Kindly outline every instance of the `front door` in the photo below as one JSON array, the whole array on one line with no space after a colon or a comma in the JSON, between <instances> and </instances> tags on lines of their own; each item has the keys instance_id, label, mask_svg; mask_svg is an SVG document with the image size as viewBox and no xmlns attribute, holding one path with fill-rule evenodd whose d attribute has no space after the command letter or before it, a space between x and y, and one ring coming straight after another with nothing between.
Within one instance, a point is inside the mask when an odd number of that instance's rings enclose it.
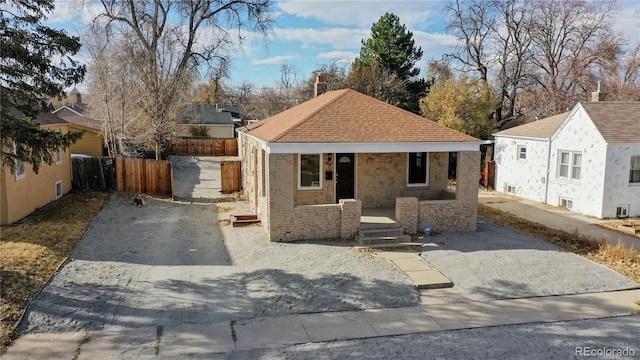
<instances>
[{"instance_id":1,"label":"front door","mask_svg":"<svg viewBox=\"0 0 640 360\"><path fill-rule=\"evenodd\" d=\"M338 153L336 156L336 204L341 199L351 199L355 198L355 157L353 153Z\"/></svg>"}]
</instances>

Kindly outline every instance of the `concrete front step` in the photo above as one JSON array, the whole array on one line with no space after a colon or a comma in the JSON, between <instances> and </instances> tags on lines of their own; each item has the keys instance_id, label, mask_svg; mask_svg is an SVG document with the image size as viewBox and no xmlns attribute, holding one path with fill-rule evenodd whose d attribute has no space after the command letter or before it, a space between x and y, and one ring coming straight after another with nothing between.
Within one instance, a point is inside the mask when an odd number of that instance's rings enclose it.
<instances>
[{"instance_id":1,"label":"concrete front step","mask_svg":"<svg viewBox=\"0 0 640 360\"><path fill-rule=\"evenodd\" d=\"M380 229L395 229L399 228L399 224L391 219L375 219L371 221L362 221L359 227L363 230Z\"/></svg>"},{"instance_id":2,"label":"concrete front step","mask_svg":"<svg viewBox=\"0 0 640 360\"><path fill-rule=\"evenodd\" d=\"M356 241L361 244L366 245L372 244L395 243L406 243L411 242L411 238L409 235L387 236L368 236L364 237L357 233L356 237Z\"/></svg>"},{"instance_id":3,"label":"concrete front step","mask_svg":"<svg viewBox=\"0 0 640 360\"><path fill-rule=\"evenodd\" d=\"M366 229L360 229L358 234L362 237L381 237L400 236L405 234L402 228L397 227L395 228L388 228Z\"/></svg>"}]
</instances>

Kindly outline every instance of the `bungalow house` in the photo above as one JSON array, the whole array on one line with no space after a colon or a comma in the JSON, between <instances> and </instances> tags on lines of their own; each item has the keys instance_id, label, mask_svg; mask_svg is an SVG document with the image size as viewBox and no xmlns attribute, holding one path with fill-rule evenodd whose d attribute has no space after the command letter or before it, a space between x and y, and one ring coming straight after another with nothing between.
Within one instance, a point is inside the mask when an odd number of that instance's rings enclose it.
<instances>
[{"instance_id":1,"label":"bungalow house","mask_svg":"<svg viewBox=\"0 0 640 360\"><path fill-rule=\"evenodd\" d=\"M478 178L480 154L478 140L396 107L349 89L321 93L325 86L321 76L316 83L316 97L269 118L239 129L239 150L242 161L243 188L254 212L262 221L268 237L271 241L289 241L338 237L349 238L360 232L361 214L378 209L388 209L404 232L414 233L428 224L435 231L476 231ZM457 185L454 192L448 189L449 152L457 153Z\"/></svg>"},{"instance_id":2,"label":"bungalow house","mask_svg":"<svg viewBox=\"0 0 640 360\"><path fill-rule=\"evenodd\" d=\"M596 91L593 102L580 102L569 112L495 133L496 190L555 206L562 206L574 211L599 218L607 218L631 216L640 216L640 102L602 102L603 94Z\"/></svg>"},{"instance_id":3,"label":"bungalow house","mask_svg":"<svg viewBox=\"0 0 640 360\"><path fill-rule=\"evenodd\" d=\"M0 171L0 225L10 224L28 215L35 210L61 197L71 189L71 162L69 150L62 150L54 153L54 163L50 165L43 164L40 168L38 174L34 173L31 167L21 162L17 163L13 172L4 165ZM36 121L43 128L58 131L65 133L69 131L69 124L63 119L51 113L39 114Z\"/></svg>"},{"instance_id":4,"label":"bungalow house","mask_svg":"<svg viewBox=\"0 0 640 360\"><path fill-rule=\"evenodd\" d=\"M239 107L222 104L211 104L193 103L187 107L185 115L180 121L178 125L178 132L180 136L191 136L190 129L193 126L202 126L207 128L207 136L215 138L235 138L235 133L236 123L240 123L240 111Z\"/></svg>"}]
</instances>

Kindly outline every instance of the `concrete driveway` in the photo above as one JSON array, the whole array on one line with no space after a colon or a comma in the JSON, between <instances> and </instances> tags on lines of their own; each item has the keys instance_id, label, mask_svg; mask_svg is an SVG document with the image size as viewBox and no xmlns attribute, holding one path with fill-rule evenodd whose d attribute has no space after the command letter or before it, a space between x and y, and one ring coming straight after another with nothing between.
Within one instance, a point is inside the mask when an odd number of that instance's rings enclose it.
<instances>
[{"instance_id":1,"label":"concrete driveway","mask_svg":"<svg viewBox=\"0 0 640 360\"><path fill-rule=\"evenodd\" d=\"M329 242L271 243L266 240L262 228L257 226L234 228L228 225L229 214L249 212L246 202L194 204L149 199L145 207L135 207L124 194L115 194L112 200L94 220L85 236L70 258L32 302L19 328L24 336L8 354L8 359L33 357L35 346L48 346L45 338L68 354L82 347L81 359L116 356L120 358L158 358L158 350L164 358L209 358L233 354L236 350L275 347L311 341L314 329L319 339L354 338L426 331L422 326L439 331L448 323L450 329L470 327L458 321L473 319L465 314L466 304L446 304L467 302L470 311L484 311L487 306L496 310L497 302L489 304L475 300L541 295L531 289L546 289L544 296L557 292L596 292L636 286L633 282L601 266L559 251L551 246L492 224L481 224L479 233L449 233L434 238L433 248L423 253L424 257L454 281L455 286L449 293L424 291L422 301L411 280L381 259L355 252L351 242ZM627 315L627 305L608 300L606 311L593 308L597 317ZM526 299L527 307L517 310L526 313L526 322L537 321L536 299ZM537 262L547 257L557 263L574 265L555 268L544 278L548 262ZM370 329L372 315L382 327L394 327L393 331L379 332ZM89 330L93 339L85 343L81 330ZM550 287L543 287L545 281L565 277ZM444 305L433 307L425 300L434 298ZM581 288L585 278L594 280L590 288ZM568 297L562 308L571 308L573 298ZM547 303L561 297L547 297ZM405 314L405 320L399 320L398 314ZM575 271L584 271L583 279ZM486 323L503 324L502 320Z\"/></svg>"}]
</instances>

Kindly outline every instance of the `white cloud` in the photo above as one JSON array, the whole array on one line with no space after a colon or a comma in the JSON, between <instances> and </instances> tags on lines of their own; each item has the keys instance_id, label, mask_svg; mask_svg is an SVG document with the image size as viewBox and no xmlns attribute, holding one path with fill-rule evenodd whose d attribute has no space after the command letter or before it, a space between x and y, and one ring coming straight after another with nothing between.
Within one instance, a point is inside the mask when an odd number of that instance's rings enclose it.
<instances>
[{"instance_id":1,"label":"white cloud","mask_svg":"<svg viewBox=\"0 0 640 360\"><path fill-rule=\"evenodd\" d=\"M282 12L306 19L314 19L324 23L348 26L369 27L375 22L386 12L390 12L398 16L401 22L410 29L418 27L428 26L439 13L446 2L442 1L372 1L368 0L360 1L355 0L345 1L301 1L291 0L278 2L278 8Z\"/></svg>"},{"instance_id":2,"label":"white cloud","mask_svg":"<svg viewBox=\"0 0 640 360\"><path fill-rule=\"evenodd\" d=\"M424 59L431 58L431 54L437 54L445 52L450 52L455 45L457 40L454 36L440 33L429 33L420 31L416 31L414 34L415 45L421 47Z\"/></svg>"},{"instance_id":3,"label":"white cloud","mask_svg":"<svg viewBox=\"0 0 640 360\"><path fill-rule=\"evenodd\" d=\"M349 59L353 60L356 56L357 55L355 52L347 51L331 51L329 52L323 52L318 54L316 58L335 59Z\"/></svg>"},{"instance_id":4,"label":"white cloud","mask_svg":"<svg viewBox=\"0 0 640 360\"><path fill-rule=\"evenodd\" d=\"M303 47L313 47L313 45L329 45L334 49L350 49L359 48L361 39L369 37L369 30L363 29L333 28L312 29L310 28L274 28L275 40L286 41L302 41Z\"/></svg>"},{"instance_id":5,"label":"white cloud","mask_svg":"<svg viewBox=\"0 0 640 360\"><path fill-rule=\"evenodd\" d=\"M634 47L640 44L640 2L628 0L619 2L621 10L618 16L613 22L613 26L615 30L622 33L625 38L629 41L629 46Z\"/></svg>"},{"instance_id":6,"label":"white cloud","mask_svg":"<svg viewBox=\"0 0 640 360\"><path fill-rule=\"evenodd\" d=\"M101 4L90 1L78 0L55 0L55 7L53 13L48 16L48 22L53 23L71 23L78 29L90 23L103 9Z\"/></svg>"},{"instance_id":7,"label":"white cloud","mask_svg":"<svg viewBox=\"0 0 640 360\"><path fill-rule=\"evenodd\" d=\"M263 59L252 59L251 62L252 65L277 65L282 63L286 61L286 60L290 60L294 59L298 57L297 55L283 55L279 56L275 56Z\"/></svg>"}]
</instances>

